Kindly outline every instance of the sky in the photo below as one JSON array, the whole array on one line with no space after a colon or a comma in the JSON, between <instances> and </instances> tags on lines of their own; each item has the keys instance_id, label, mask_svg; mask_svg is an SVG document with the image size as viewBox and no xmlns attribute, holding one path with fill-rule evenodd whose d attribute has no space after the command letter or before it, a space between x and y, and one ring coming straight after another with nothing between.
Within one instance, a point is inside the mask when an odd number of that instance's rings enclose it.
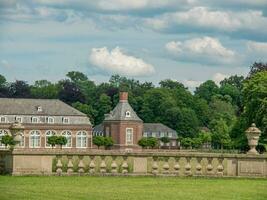
<instances>
[{"instance_id":1,"label":"sky","mask_svg":"<svg viewBox=\"0 0 267 200\"><path fill-rule=\"evenodd\" d=\"M218 83L225 78L235 74L246 76L252 63L256 61L267 62L267 0L134 0L13 0L0 0L0 74L4 75L8 81L25 80L31 84L38 80L44 79L54 82L64 78L68 71L81 71L97 83L108 81L112 73L156 84L161 80L166 79L178 80L190 89L194 88L206 80L213 80Z\"/></svg>"}]
</instances>

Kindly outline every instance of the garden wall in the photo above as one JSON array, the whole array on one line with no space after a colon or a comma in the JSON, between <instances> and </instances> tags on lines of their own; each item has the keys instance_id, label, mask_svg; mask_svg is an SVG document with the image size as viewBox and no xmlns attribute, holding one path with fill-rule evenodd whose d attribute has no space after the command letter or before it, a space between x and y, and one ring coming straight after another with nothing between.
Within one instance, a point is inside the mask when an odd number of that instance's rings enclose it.
<instances>
[{"instance_id":1,"label":"garden wall","mask_svg":"<svg viewBox=\"0 0 267 200\"><path fill-rule=\"evenodd\" d=\"M115 151L101 151L93 150L89 152L85 151L69 152L51 149L44 151L17 151L15 150L11 153L6 152L5 154L1 153L1 158L0 163L2 163L2 171L9 172L15 175L143 175L166 176L198 176L231 177L267 177L267 155L228 154L212 153L205 153L174 151L166 152L130 152L130 153Z\"/></svg>"}]
</instances>

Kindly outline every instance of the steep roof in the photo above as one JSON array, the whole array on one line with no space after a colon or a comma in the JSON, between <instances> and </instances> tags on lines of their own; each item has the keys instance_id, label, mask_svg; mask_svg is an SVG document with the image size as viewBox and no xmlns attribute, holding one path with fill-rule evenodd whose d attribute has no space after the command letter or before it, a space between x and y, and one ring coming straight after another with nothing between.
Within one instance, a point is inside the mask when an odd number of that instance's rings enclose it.
<instances>
[{"instance_id":1,"label":"steep roof","mask_svg":"<svg viewBox=\"0 0 267 200\"><path fill-rule=\"evenodd\" d=\"M174 133L178 133L176 131L161 123L144 123L144 132L166 132L170 133L170 132Z\"/></svg>"},{"instance_id":2,"label":"steep roof","mask_svg":"<svg viewBox=\"0 0 267 200\"><path fill-rule=\"evenodd\" d=\"M3 115L42 115L59 116L57 115L66 116L86 116L85 114L79 111L59 100L55 99L33 99L11 98L0 98L0 114ZM41 107L42 111L38 111L37 107Z\"/></svg>"},{"instance_id":3,"label":"steep roof","mask_svg":"<svg viewBox=\"0 0 267 200\"><path fill-rule=\"evenodd\" d=\"M142 121L135 112L128 102L129 101L120 101L116 106L109 114L105 114L105 121L124 121L122 120L129 121ZM126 112L128 112L130 113L128 117L126 114Z\"/></svg>"}]
</instances>

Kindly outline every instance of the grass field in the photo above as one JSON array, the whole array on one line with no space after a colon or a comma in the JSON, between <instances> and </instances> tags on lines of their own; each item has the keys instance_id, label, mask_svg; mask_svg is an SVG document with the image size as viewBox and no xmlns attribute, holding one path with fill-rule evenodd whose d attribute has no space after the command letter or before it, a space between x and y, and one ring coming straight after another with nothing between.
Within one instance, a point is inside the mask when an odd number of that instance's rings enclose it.
<instances>
[{"instance_id":1,"label":"grass field","mask_svg":"<svg viewBox=\"0 0 267 200\"><path fill-rule=\"evenodd\" d=\"M193 178L187 178L139 177L22 177L0 176L0 200L59 200L100 200L104 199L106 200L119 199L123 200L138 199L152 199L172 200L182 199L189 200L193 199L195 200L220 199L224 200L233 199L248 200L246 199L261 200L267 200L267 179L215 179Z\"/></svg>"}]
</instances>

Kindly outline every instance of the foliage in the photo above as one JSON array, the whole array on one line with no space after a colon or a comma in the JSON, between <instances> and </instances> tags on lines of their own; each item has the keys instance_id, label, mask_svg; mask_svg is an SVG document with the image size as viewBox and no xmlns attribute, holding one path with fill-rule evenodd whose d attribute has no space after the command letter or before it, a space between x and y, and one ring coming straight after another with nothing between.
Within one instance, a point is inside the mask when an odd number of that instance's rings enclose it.
<instances>
[{"instance_id":1,"label":"foliage","mask_svg":"<svg viewBox=\"0 0 267 200\"><path fill-rule=\"evenodd\" d=\"M259 72L267 71L267 63L258 62L254 62L252 66L250 66L250 71L248 77L252 77L253 75L258 73Z\"/></svg>"},{"instance_id":2,"label":"foliage","mask_svg":"<svg viewBox=\"0 0 267 200\"><path fill-rule=\"evenodd\" d=\"M104 142L104 137L102 136L94 136L93 139L93 144L97 146L99 149L100 146L104 146L105 140Z\"/></svg>"},{"instance_id":3,"label":"foliage","mask_svg":"<svg viewBox=\"0 0 267 200\"><path fill-rule=\"evenodd\" d=\"M145 137L141 138L138 142L138 145L142 147L143 148L155 148L158 144L158 139L153 137Z\"/></svg>"},{"instance_id":4,"label":"foliage","mask_svg":"<svg viewBox=\"0 0 267 200\"><path fill-rule=\"evenodd\" d=\"M218 119L220 120L216 121L214 126L212 130L212 141L215 146L218 146L218 144L221 148L222 149L225 147L230 147L231 143L231 139L229 133L230 132L229 127L228 127L226 122L222 119Z\"/></svg>"},{"instance_id":5,"label":"foliage","mask_svg":"<svg viewBox=\"0 0 267 200\"><path fill-rule=\"evenodd\" d=\"M160 140L162 142L165 144L169 143L170 142L170 138L168 137L161 137Z\"/></svg>"},{"instance_id":6,"label":"foliage","mask_svg":"<svg viewBox=\"0 0 267 200\"><path fill-rule=\"evenodd\" d=\"M193 142L192 138L186 137L187 138L182 138L181 141L181 146L187 149L187 148L191 148L193 144Z\"/></svg>"},{"instance_id":7,"label":"foliage","mask_svg":"<svg viewBox=\"0 0 267 200\"><path fill-rule=\"evenodd\" d=\"M14 138L10 135L5 135L1 137L1 143L5 145L5 147L10 146L11 146L11 147L15 145L15 143Z\"/></svg>"},{"instance_id":8,"label":"foliage","mask_svg":"<svg viewBox=\"0 0 267 200\"><path fill-rule=\"evenodd\" d=\"M56 144L60 146L62 149L62 145L63 146L67 144L67 138L64 136L57 136L56 140Z\"/></svg>"},{"instance_id":9,"label":"foliage","mask_svg":"<svg viewBox=\"0 0 267 200\"><path fill-rule=\"evenodd\" d=\"M112 137L104 137L104 141L103 139L104 143L105 144L103 144L106 149L108 149L114 145L114 141L113 141Z\"/></svg>"},{"instance_id":10,"label":"foliage","mask_svg":"<svg viewBox=\"0 0 267 200\"><path fill-rule=\"evenodd\" d=\"M49 137L48 136L47 143L53 147L51 148L55 147L56 143L57 145L57 140L58 136L54 135L53 135Z\"/></svg>"}]
</instances>

